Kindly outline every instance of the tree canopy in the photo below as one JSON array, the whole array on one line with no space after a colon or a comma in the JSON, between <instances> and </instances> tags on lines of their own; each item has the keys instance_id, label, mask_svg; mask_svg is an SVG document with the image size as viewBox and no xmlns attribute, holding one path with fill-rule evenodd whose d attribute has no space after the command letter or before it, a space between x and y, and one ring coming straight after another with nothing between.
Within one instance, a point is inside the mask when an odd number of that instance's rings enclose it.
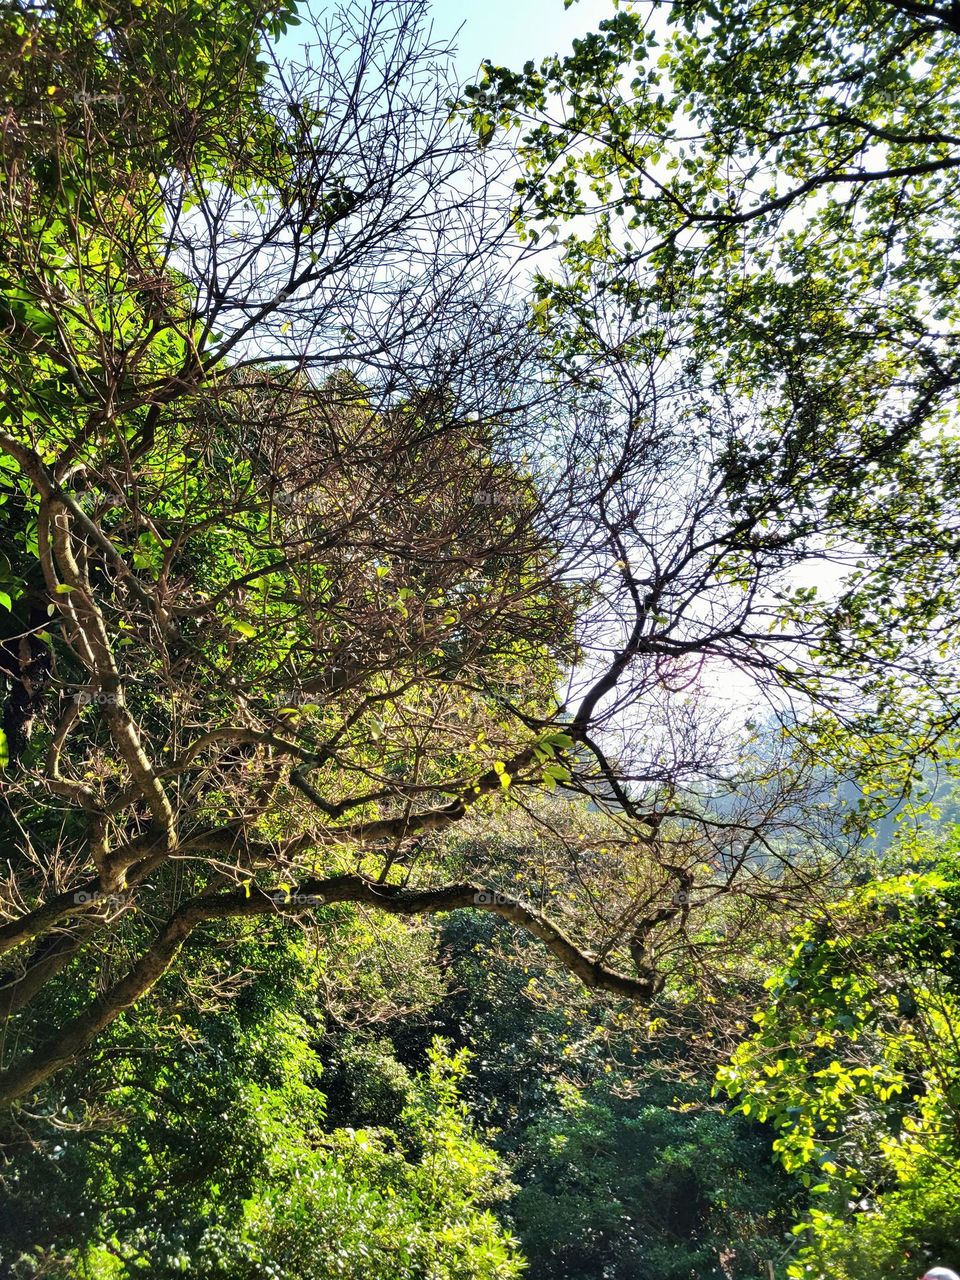
<instances>
[{"instance_id":1,"label":"tree canopy","mask_svg":"<svg viewBox=\"0 0 960 1280\"><path fill-rule=\"evenodd\" d=\"M535 1277L745 1276L768 1264L794 1276L910 1276L917 1258L950 1248L956 1189L931 1173L955 1164L954 825L934 810L954 765L957 709L957 308L960 24L953 6L857 1L831 7L683 0L618 7L568 53L514 70L490 64L463 90L422 0L361 0L318 14L192 0L0 7L3 97L0 161L0 667L3 675L0 915L0 1127L12 1215L0 1224L0 1254L16 1275L360 1277L513 1279L528 1254ZM874 824L899 806L901 836L881 857Z\"/></svg>"}]
</instances>

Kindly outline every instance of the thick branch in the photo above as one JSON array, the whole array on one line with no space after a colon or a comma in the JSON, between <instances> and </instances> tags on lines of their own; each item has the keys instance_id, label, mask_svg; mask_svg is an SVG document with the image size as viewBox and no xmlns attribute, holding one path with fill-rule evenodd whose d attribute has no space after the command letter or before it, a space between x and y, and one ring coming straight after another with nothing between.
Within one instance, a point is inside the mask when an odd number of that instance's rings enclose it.
<instances>
[{"instance_id":1,"label":"thick branch","mask_svg":"<svg viewBox=\"0 0 960 1280\"><path fill-rule=\"evenodd\" d=\"M10 1103L25 1095L74 1060L100 1032L150 990L169 967L186 938L202 922L215 919L246 918L289 911L302 912L315 906L354 901L397 915L433 914L461 909L487 910L528 931L542 942L560 963L589 987L636 1001L648 1001L661 989L662 979L648 971L636 978L605 966L533 907L470 882L423 890L378 884L355 874L305 881L290 895L277 896L253 887L213 897L191 899L172 916L146 952L125 977L91 1003L81 1015L19 1062L0 1074L0 1103Z\"/></svg>"}]
</instances>

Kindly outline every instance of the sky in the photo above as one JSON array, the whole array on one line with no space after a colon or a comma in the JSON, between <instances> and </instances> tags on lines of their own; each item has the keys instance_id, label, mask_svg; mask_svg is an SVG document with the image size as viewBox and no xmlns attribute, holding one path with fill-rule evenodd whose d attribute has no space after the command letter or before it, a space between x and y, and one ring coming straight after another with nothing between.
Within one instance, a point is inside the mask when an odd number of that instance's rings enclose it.
<instances>
[{"instance_id":1,"label":"sky","mask_svg":"<svg viewBox=\"0 0 960 1280\"><path fill-rule=\"evenodd\" d=\"M463 78L469 81L485 57L501 65L519 68L528 59L538 60L550 54L568 50L573 39L595 29L598 22L614 13L613 0L578 0L565 10L563 0L436 0L432 7L436 35L450 38L459 30L457 64Z\"/></svg>"},{"instance_id":2,"label":"sky","mask_svg":"<svg viewBox=\"0 0 960 1280\"><path fill-rule=\"evenodd\" d=\"M487 58L498 64L518 69L529 59L537 60L554 53L568 51L574 38L596 29L597 22L615 13L613 0L574 0L569 9L564 9L564 0L434 0L430 7L435 38L457 44L456 66L462 83L472 82L482 61ZM294 54L307 27L290 28L277 46L281 53ZM300 0L300 13L318 15L335 4L335 0Z\"/></svg>"}]
</instances>

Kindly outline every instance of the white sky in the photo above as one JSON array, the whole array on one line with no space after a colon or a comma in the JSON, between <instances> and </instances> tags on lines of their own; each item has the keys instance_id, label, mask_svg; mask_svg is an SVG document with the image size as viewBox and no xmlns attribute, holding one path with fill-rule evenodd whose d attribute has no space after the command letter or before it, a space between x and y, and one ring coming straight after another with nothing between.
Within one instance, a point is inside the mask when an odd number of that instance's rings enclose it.
<instances>
[{"instance_id":1,"label":"white sky","mask_svg":"<svg viewBox=\"0 0 960 1280\"><path fill-rule=\"evenodd\" d=\"M525 61L568 50L573 39L595 29L598 22L614 13L613 0L579 0L566 10L562 0L436 0L432 7L437 36L452 35L461 27L457 41L459 66L465 79L470 79L484 58L519 69Z\"/></svg>"},{"instance_id":2,"label":"white sky","mask_svg":"<svg viewBox=\"0 0 960 1280\"><path fill-rule=\"evenodd\" d=\"M454 41L457 46L457 66L463 83L470 83L484 58L519 69L525 61L568 50L573 39L595 29L599 21L615 12L613 0L578 0L565 10L563 0L435 0L431 7L435 38ZM277 45L281 52L293 54L308 29L308 19L304 16L303 27L290 29ZM318 15L333 6L323 0L301 0L301 13Z\"/></svg>"}]
</instances>

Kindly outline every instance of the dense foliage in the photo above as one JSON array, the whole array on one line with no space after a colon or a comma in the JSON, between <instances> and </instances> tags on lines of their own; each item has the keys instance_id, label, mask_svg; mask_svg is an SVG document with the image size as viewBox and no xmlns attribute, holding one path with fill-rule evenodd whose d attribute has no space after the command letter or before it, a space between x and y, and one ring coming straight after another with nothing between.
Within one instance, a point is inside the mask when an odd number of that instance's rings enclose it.
<instances>
[{"instance_id":1,"label":"dense foliage","mask_svg":"<svg viewBox=\"0 0 960 1280\"><path fill-rule=\"evenodd\" d=\"M790 1270L792 1276L831 1274L845 1279L871 1274L909 1278L928 1255L952 1254L960 1217L958 1139L957 976L958 828L901 840L876 877L849 889L827 917L800 928L788 960L769 977L770 1002L755 1015L757 1033L738 1048L720 1078L729 1092L742 1098L740 1110L772 1122L779 1132L773 1147L787 1169L797 1170L816 1195L808 1219L796 1229L811 1234Z\"/></svg>"},{"instance_id":2,"label":"dense foliage","mask_svg":"<svg viewBox=\"0 0 960 1280\"><path fill-rule=\"evenodd\" d=\"M438 1040L429 1051L422 1077L405 1077L396 1110L367 1127L325 1127L321 1067L306 1019L303 976L312 974L308 957L283 953L281 944L265 978L245 988L228 1007L186 1014L149 1029L151 1052L142 1053L143 1030L121 1029L110 1045L112 1084L97 1096L97 1115L88 1111L92 1089L73 1093L69 1111L28 1136L13 1129L4 1135L17 1165L0 1218L0 1248L18 1276L122 1276L287 1277L411 1280L421 1277L508 1280L521 1272L515 1245L489 1211L508 1191L497 1156L473 1135L457 1090L466 1067L464 1051L450 1057Z\"/></svg>"},{"instance_id":3,"label":"dense foliage","mask_svg":"<svg viewBox=\"0 0 960 1280\"><path fill-rule=\"evenodd\" d=\"M828 6L745 0L653 0L618 8L569 52L517 70L485 64L479 84L460 89L423 0L358 0L313 15L277 1L0 2L0 837L0 1275L20 1280L191 1276L206 1280L740 1280L760 1274L803 1280L912 1280L933 1260L960 1265L960 1048L957 1005L960 844L947 776L956 772L958 592L957 277L960 243L960 25L956 5L856 0Z\"/></svg>"}]
</instances>

